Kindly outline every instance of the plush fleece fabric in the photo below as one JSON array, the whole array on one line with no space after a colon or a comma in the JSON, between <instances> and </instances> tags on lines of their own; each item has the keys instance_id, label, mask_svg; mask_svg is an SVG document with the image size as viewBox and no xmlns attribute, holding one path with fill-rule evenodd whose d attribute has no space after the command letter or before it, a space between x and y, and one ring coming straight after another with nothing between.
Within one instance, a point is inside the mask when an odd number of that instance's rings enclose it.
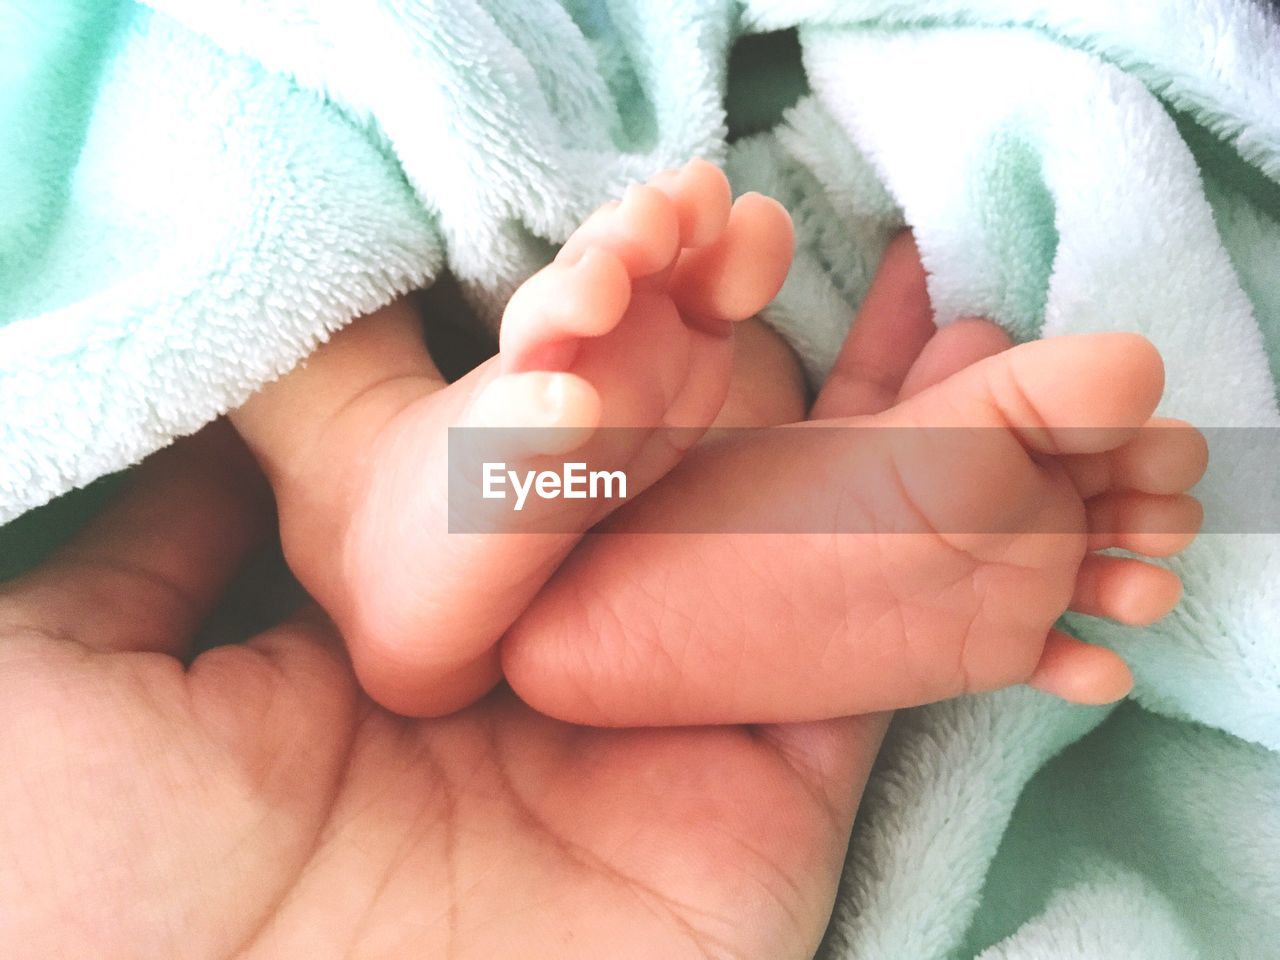
<instances>
[{"instance_id":1,"label":"plush fleece fabric","mask_svg":"<svg viewBox=\"0 0 1280 960\"><path fill-rule=\"evenodd\" d=\"M633 181L698 154L726 163L735 186L777 195L798 221L798 262L766 317L794 343L816 384L830 366L889 236L906 224L916 231L939 321L990 315L1020 339L1094 330L1140 330L1165 353L1168 413L1217 429L1214 464L1200 489L1213 530L1174 562L1187 594L1173 616L1143 631L1073 617L1068 628L1123 652L1138 678L1132 700L1115 710L1074 708L1021 688L901 713L864 801L823 956L845 960L1280 957L1280 543L1256 505L1279 502L1271 436L1280 421L1280 20L1250 0L898 0L437 0L354 0L344 3L166 0L0 0L0 523L129 464L231 407L300 360L343 323L451 270L483 324L589 211ZM10 572L66 511L66 499L0 531ZM752 35L793 28L800 40L756 43Z\"/></svg>"}]
</instances>

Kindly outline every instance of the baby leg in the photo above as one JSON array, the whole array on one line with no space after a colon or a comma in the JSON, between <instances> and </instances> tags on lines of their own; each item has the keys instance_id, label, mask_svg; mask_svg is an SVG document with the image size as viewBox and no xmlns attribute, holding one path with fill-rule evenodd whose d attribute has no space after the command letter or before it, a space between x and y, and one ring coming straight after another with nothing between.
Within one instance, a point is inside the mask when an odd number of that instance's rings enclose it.
<instances>
[{"instance_id":1,"label":"baby leg","mask_svg":"<svg viewBox=\"0 0 1280 960\"><path fill-rule=\"evenodd\" d=\"M745 318L776 294L790 261L791 235L787 214L775 202L750 194L731 206L727 181L709 164L697 162L641 187L586 221L558 257L517 292L504 315L500 355L446 387L424 349L416 319L402 302L361 320L333 338L302 367L265 389L231 417L262 464L278 497L283 545L293 570L342 630L367 691L386 707L412 714L445 713L482 696L500 677L494 644L574 544L579 534L601 518L609 504L602 501L557 502L554 523L543 524L544 533L448 533L448 429L454 426L560 428L554 439L559 449L512 449L508 464L538 467L543 455L575 449L585 458L625 468L633 496L668 471L682 451L669 443L652 441L673 425L693 428L694 435L712 421L726 394L732 350L731 321ZM524 529L539 530L538 504L524 512ZM599 426L636 426L624 436L599 434Z\"/></svg>"}]
</instances>

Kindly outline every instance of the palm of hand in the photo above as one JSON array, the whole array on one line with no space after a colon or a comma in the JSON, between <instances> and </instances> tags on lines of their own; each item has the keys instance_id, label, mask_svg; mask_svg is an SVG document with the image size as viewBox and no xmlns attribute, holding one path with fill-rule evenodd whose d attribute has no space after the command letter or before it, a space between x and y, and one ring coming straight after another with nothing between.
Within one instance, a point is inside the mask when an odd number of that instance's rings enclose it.
<instances>
[{"instance_id":1,"label":"palm of hand","mask_svg":"<svg viewBox=\"0 0 1280 960\"><path fill-rule=\"evenodd\" d=\"M829 912L854 810L887 720L884 715L780 726L604 730L573 727L539 716L502 690L449 719L407 720L383 711L362 695L332 627L312 612L243 644L210 650L186 666L191 635L274 517L255 469L225 425L216 425L149 460L128 492L49 564L0 588L0 929L0 956L125 958L438 957L811 957ZM915 248L898 244L917 277L909 286L887 266L857 325L892 344L890 365L908 365L920 349L895 321L908 307L921 333L932 330ZM853 414L856 404L832 402L833 413Z\"/></svg>"},{"instance_id":2,"label":"palm of hand","mask_svg":"<svg viewBox=\"0 0 1280 960\"><path fill-rule=\"evenodd\" d=\"M192 958L313 956L442 957L809 956L823 925L849 824L851 783L823 782L820 767L804 763L836 733L827 726L790 728L785 734L739 728L618 731L576 728L539 716L502 691L451 719L412 721L384 712L362 697L326 623L297 619L245 645L204 653L187 671L168 654L94 651L72 639L11 627L0 640L0 764L15 774L0 781L0 830L5 838L0 866L0 942L4 955Z\"/></svg>"}]
</instances>

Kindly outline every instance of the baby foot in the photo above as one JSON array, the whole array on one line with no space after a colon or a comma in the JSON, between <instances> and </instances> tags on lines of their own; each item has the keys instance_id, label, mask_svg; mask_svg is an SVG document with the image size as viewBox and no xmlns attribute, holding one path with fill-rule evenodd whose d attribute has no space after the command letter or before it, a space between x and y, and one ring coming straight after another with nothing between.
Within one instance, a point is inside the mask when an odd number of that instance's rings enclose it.
<instances>
[{"instance_id":1,"label":"baby foot","mask_svg":"<svg viewBox=\"0 0 1280 960\"><path fill-rule=\"evenodd\" d=\"M368 346L380 334L375 316L360 321L312 358L309 368L377 371L359 376L374 382L328 428L310 458L322 461L338 498L318 494L316 482L276 482L285 548L294 571L340 626L363 686L382 705L406 714L448 713L483 695L501 676L494 644L584 532L617 503L609 500L529 500L515 519L522 534L449 532L449 430L453 427L506 427L485 451L522 475L559 461L547 456L569 452L596 467L625 472L630 498L665 474L713 420L727 392L732 356L731 323L757 312L779 289L791 259L791 221L776 202L750 193L732 204L728 182L711 164L695 161L628 193L587 220L551 264L516 291L504 314L499 355L447 388L421 375L396 374L396 351L416 350L398 333L394 345ZM326 390L313 384L294 405L312 402Z\"/></svg>"},{"instance_id":2,"label":"baby foot","mask_svg":"<svg viewBox=\"0 0 1280 960\"><path fill-rule=\"evenodd\" d=\"M1127 693L1129 676L1114 655L1059 634L1052 625L1067 608L1139 625L1160 617L1178 600L1177 576L1134 558L1096 553L1112 546L1155 557L1183 549L1199 527L1200 505L1184 493L1202 475L1206 455L1202 438L1184 424L1150 419L1163 387L1163 367L1153 347L1139 336L1111 334L1059 338L1023 345L976 362L880 414L834 421L859 430L772 429L698 450L642 501L632 504L585 540L507 635L503 666L513 687L533 706L556 717L597 724L797 721L895 708L1028 681L1079 702L1105 702ZM799 529L813 515L863 517L859 529L894 532L772 535L743 532L767 527ZM724 534L665 533L718 526Z\"/></svg>"},{"instance_id":3,"label":"baby foot","mask_svg":"<svg viewBox=\"0 0 1280 960\"><path fill-rule=\"evenodd\" d=\"M537 460L536 454L574 453L574 459L625 470L632 497L668 471L714 420L727 394L732 363L731 323L751 316L778 291L791 258L792 240L789 216L774 200L750 193L732 205L725 175L708 163L695 161L681 170L629 188L623 200L599 210L569 239L554 261L515 292L503 316L497 378L485 384L460 426L523 428L524 435L498 434L519 441L529 468L558 466L560 459ZM527 506L520 517L505 515L523 531L538 531L542 520L563 531L566 509L543 507L541 517ZM609 511L609 502L587 501L576 505L577 515L567 524L576 534ZM555 397L557 410L548 415L547 396ZM597 431L599 426L630 430Z\"/></svg>"}]
</instances>

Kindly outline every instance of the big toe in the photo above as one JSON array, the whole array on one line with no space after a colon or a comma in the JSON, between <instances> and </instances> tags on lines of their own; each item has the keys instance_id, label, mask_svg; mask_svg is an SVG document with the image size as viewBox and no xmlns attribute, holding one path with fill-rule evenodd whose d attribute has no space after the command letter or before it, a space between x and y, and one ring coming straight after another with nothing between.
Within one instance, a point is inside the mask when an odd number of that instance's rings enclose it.
<instances>
[{"instance_id":1,"label":"big toe","mask_svg":"<svg viewBox=\"0 0 1280 960\"><path fill-rule=\"evenodd\" d=\"M917 396L901 408L915 422L930 426L1000 427L1013 429L1028 448L1044 454L1091 453L1111 450L1128 440L1152 416L1165 385L1163 363L1155 346L1139 334L1103 333L1056 337L1020 345L975 364Z\"/></svg>"}]
</instances>

